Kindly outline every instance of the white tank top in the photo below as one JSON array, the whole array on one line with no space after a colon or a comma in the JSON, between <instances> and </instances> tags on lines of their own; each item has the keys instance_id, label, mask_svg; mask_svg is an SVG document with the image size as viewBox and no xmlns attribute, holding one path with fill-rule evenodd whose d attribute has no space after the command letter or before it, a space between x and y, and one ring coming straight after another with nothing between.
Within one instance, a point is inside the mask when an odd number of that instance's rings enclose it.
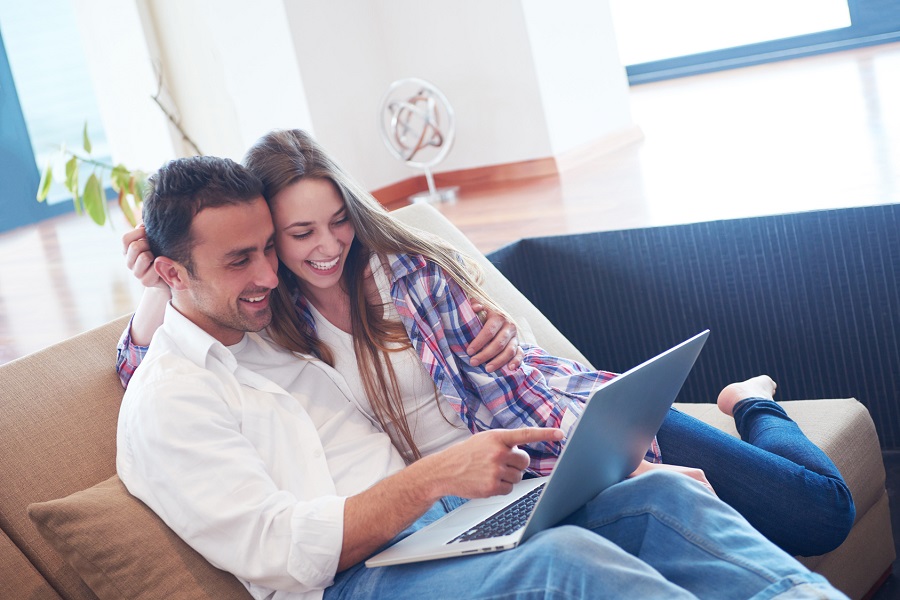
<instances>
[{"instance_id":1,"label":"white tank top","mask_svg":"<svg viewBox=\"0 0 900 600\"><path fill-rule=\"evenodd\" d=\"M412 347L402 351L389 353L405 409L411 433L420 453L424 456L437 452L472 436L458 415L453 410L439 391ZM315 320L318 336L333 352L335 360L335 368L345 379L360 410L374 420L374 412L366 395L353 347L351 334L344 332L330 322L309 302L309 308ZM389 281L377 256L373 255L370 263L375 281L385 306L385 319L400 321L399 316L389 296ZM412 458L410 450L404 447L399 450L406 461L410 462ZM395 431L389 431L393 438Z\"/></svg>"}]
</instances>

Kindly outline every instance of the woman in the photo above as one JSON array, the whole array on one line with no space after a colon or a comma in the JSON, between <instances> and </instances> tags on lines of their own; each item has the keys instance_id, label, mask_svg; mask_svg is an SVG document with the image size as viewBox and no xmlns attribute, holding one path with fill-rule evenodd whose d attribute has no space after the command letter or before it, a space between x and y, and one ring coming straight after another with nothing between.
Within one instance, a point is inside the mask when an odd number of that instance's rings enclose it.
<instances>
[{"instance_id":1,"label":"woman","mask_svg":"<svg viewBox=\"0 0 900 600\"><path fill-rule=\"evenodd\" d=\"M482 298L486 306L500 312L480 286L476 265L440 240L399 223L345 173L302 131L275 131L261 138L245 156L245 165L262 179L275 225L280 284L273 298L273 321L268 332L276 342L297 352L312 355L334 366L346 378L361 409L378 421L409 461L441 449L479 430L543 425L568 429L592 390L615 375L550 355L535 346L523 345L524 358L519 369L504 368L492 373L471 363L465 347L481 329L481 323L468 298ZM756 528L791 554L818 555L839 546L849 531L855 514L850 493L833 463L814 446L773 400L776 384L765 375L726 387L719 398L720 409L733 416L743 442L672 409L657 437L659 444L647 454L651 460L701 469L720 497L741 512ZM548 474L560 450L559 443L527 448L534 474ZM124 381L142 353L126 335L120 348L119 368ZM153 331L162 317L161 308L137 312L130 333ZM148 273L137 265L133 269L139 276ZM647 461L638 471L656 468ZM702 473L687 472L704 482Z\"/></svg>"}]
</instances>

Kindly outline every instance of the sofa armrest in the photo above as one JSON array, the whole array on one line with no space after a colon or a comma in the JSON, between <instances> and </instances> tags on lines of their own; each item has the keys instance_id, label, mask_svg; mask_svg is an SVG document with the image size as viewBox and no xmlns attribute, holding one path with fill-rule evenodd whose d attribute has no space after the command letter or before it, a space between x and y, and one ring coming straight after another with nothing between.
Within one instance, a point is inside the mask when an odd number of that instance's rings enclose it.
<instances>
[{"instance_id":1,"label":"sofa armrest","mask_svg":"<svg viewBox=\"0 0 900 600\"><path fill-rule=\"evenodd\" d=\"M0 471L4 484L0 486L0 526L40 574L65 598L92 598L93 594L80 578L42 538L28 517L26 508L29 504L62 497L95 484L115 473L116 426L123 390L115 371L116 341L130 318L126 316L37 352L0 366ZM12 582L27 584L23 573L17 570L11 573L1 572L0 578L12 577Z\"/></svg>"}]
</instances>

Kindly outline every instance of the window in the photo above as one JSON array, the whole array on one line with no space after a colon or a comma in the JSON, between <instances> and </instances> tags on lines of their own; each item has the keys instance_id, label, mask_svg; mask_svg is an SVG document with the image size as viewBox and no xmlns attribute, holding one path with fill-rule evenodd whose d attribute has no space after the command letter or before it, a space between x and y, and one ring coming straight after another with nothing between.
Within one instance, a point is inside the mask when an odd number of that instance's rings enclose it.
<instances>
[{"instance_id":1,"label":"window","mask_svg":"<svg viewBox=\"0 0 900 600\"><path fill-rule=\"evenodd\" d=\"M40 170L51 161L57 174L65 171L58 151L62 144L71 149L81 149L83 126L87 123L92 145L92 156L102 159L108 152L100 118L80 40L71 0L43 0L39 2L22 2L18 0L0 0L0 115L5 131L8 125L11 131L2 138L2 153L14 158L15 168L4 168L4 187L11 191L0 198L0 231L30 223L71 210L70 196L61 184L55 184L46 205L35 202Z\"/></svg>"},{"instance_id":2,"label":"window","mask_svg":"<svg viewBox=\"0 0 900 600\"><path fill-rule=\"evenodd\" d=\"M763 0L741 3L710 0L610 0L622 61L626 66L630 83L635 84L831 51L900 40L900 4L894 0Z\"/></svg>"}]
</instances>

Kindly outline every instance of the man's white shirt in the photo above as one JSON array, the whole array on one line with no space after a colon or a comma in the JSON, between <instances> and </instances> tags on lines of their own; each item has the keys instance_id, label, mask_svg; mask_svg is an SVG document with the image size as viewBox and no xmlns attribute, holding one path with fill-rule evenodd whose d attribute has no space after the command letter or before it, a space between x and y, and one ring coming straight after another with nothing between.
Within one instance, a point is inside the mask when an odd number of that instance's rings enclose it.
<instances>
[{"instance_id":1,"label":"man's white shirt","mask_svg":"<svg viewBox=\"0 0 900 600\"><path fill-rule=\"evenodd\" d=\"M155 511L176 533L214 565L238 576L255 598L294 599L321 598L323 589L332 583L341 551L344 501L404 467L404 462L387 437L359 411L339 373L317 359L301 359L257 334L247 334L237 345L227 348L168 305L164 324L155 334L149 350L126 390L119 416L117 443L117 472L128 490Z\"/></svg>"}]
</instances>

